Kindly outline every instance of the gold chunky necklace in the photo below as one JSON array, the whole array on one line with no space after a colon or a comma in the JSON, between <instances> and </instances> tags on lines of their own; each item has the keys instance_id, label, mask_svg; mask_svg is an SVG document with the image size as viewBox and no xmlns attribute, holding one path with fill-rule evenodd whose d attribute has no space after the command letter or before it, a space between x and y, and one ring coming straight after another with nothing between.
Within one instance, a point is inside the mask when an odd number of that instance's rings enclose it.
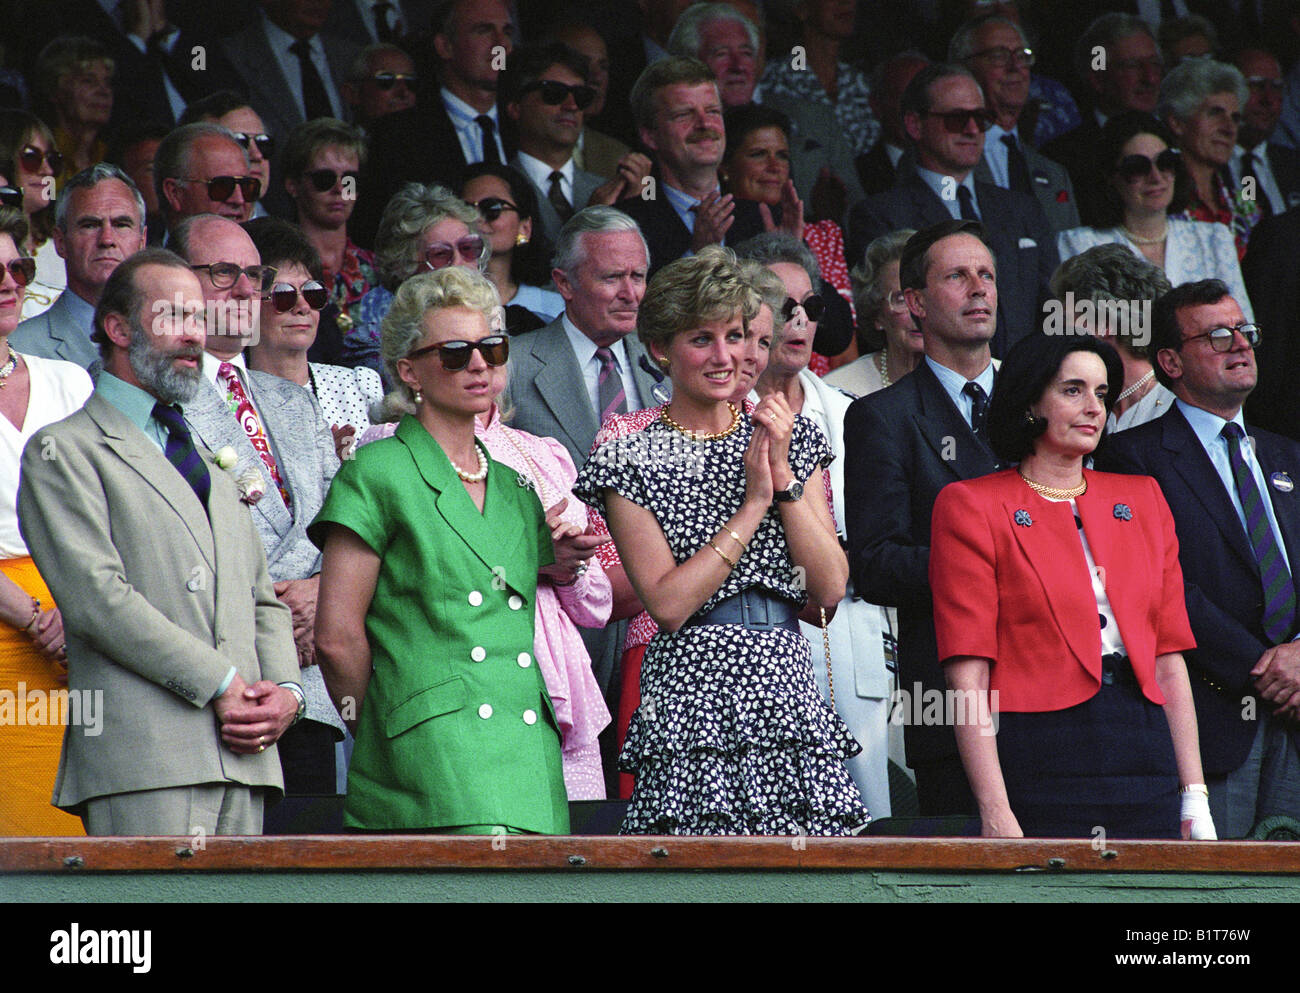
<instances>
[{"instance_id":1,"label":"gold chunky necklace","mask_svg":"<svg viewBox=\"0 0 1300 993\"><path fill-rule=\"evenodd\" d=\"M1087 486L1086 478L1077 486L1066 489L1052 487L1042 484L1031 479L1018 469L1018 473L1030 488L1046 498L1056 500L1066 500L1075 498L1086 492Z\"/></svg>"},{"instance_id":2,"label":"gold chunky necklace","mask_svg":"<svg viewBox=\"0 0 1300 993\"><path fill-rule=\"evenodd\" d=\"M730 425L725 429L719 432L701 432L688 429L669 416L667 405L662 411L660 417L665 424L693 440L698 441L708 441L722 439L734 433L740 424L740 409L733 403L728 400L727 405L731 413L732 419Z\"/></svg>"}]
</instances>

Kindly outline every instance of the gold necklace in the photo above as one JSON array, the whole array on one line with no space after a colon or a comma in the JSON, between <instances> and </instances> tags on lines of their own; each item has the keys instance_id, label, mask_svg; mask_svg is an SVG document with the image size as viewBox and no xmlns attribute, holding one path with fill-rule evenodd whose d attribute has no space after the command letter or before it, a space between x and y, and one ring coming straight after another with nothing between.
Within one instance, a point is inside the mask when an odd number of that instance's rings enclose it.
<instances>
[{"instance_id":1,"label":"gold necklace","mask_svg":"<svg viewBox=\"0 0 1300 993\"><path fill-rule=\"evenodd\" d=\"M1086 478L1077 486L1066 489L1051 487L1028 478L1018 467L1017 472L1030 488L1046 498L1054 500L1066 500L1075 498L1086 492L1087 486Z\"/></svg>"},{"instance_id":2,"label":"gold necklace","mask_svg":"<svg viewBox=\"0 0 1300 993\"><path fill-rule=\"evenodd\" d=\"M1133 232L1125 225L1121 225L1121 229L1130 240L1136 244L1141 245L1150 245L1159 244L1165 242L1168 236L1168 222L1166 221L1164 231L1158 237L1147 237L1141 236Z\"/></svg>"},{"instance_id":3,"label":"gold necklace","mask_svg":"<svg viewBox=\"0 0 1300 993\"><path fill-rule=\"evenodd\" d=\"M882 381L882 387L888 387L892 385L892 381L888 373L887 368L886 351L883 349L877 353L877 358L876 362Z\"/></svg>"},{"instance_id":4,"label":"gold necklace","mask_svg":"<svg viewBox=\"0 0 1300 993\"><path fill-rule=\"evenodd\" d=\"M704 432L694 431L685 427L669 416L667 405L662 411L660 417L665 424L693 440L698 441L708 441L722 439L734 433L740 424L740 411L734 403L726 401L732 417L730 425L725 429L719 432Z\"/></svg>"}]
</instances>

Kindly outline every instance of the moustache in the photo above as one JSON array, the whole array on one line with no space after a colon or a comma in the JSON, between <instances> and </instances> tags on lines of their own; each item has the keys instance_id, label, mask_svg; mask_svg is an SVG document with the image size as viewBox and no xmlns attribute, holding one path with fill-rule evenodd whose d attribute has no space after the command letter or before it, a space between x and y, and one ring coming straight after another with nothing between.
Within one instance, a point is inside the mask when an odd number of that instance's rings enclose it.
<instances>
[{"instance_id":1,"label":"moustache","mask_svg":"<svg viewBox=\"0 0 1300 993\"><path fill-rule=\"evenodd\" d=\"M708 129L692 132L687 139L688 144L704 140L722 140L722 134L716 130Z\"/></svg>"}]
</instances>

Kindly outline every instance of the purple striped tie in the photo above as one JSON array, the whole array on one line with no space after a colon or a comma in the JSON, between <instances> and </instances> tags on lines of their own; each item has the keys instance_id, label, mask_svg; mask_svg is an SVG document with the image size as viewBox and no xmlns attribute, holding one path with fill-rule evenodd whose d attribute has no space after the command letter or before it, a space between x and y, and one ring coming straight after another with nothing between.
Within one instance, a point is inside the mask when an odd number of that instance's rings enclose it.
<instances>
[{"instance_id":1,"label":"purple striped tie","mask_svg":"<svg viewBox=\"0 0 1300 993\"><path fill-rule=\"evenodd\" d=\"M601 364L598 376L597 405L601 424L614 414L627 412L626 398L622 378L616 366L613 354L610 348L603 346L596 348L596 356Z\"/></svg>"},{"instance_id":2,"label":"purple striped tie","mask_svg":"<svg viewBox=\"0 0 1300 993\"><path fill-rule=\"evenodd\" d=\"M153 417L168 430L168 435L164 454L191 487L206 509L210 486L210 477L206 466L197 452L182 414L176 407L157 403L153 410Z\"/></svg>"},{"instance_id":3,"label":"purple striped tie","mask_svg":"<svg viewBox=\"0 0 1300 993\"><path fill-rule=\"evenodd\" d=\"M1230 463L1245 517L1247 535L1259 566L1264 596L1263 630L1274 645L1283 642L1291 636L1295 618L1296 598L1292 577L1279 547L1264 506L1264 498L1255 479L1240 450L1244 433L1239 425L1229 421L1221 432L1227 441Z\"/></svg>"}]
</instances>

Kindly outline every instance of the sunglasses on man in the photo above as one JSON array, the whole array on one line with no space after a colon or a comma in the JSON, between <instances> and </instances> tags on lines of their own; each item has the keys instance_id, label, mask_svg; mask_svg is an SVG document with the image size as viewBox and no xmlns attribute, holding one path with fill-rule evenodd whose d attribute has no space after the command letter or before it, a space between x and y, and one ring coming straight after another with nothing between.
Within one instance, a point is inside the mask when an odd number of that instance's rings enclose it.
<instances>
[{"instance_id":1,"label":"sunglasses on man","mask_svg":"<svg viewBox=\"0 0 1300 993\"><path fill-rule=\"evenodd\" d=\"M597 94L594 88L585 84L566 84L553 80L538 80L524 87L521 96L538 90L544 103L551 106L562 105L568 96L572 95L578 110L584 110L594 102Z\"/></svg>"},{"instance_id":2,"label":"sunglasses on man","mask_svg":"<svg viewBox=\"0 0 1300 993\"><path fill-rule=\"evenodd\" d=\"M42 161L48 164L51 171L56 175L62 172L65 157L59 151L52 149L44 151L34 146L27 145L17 154L18 161L27 172L36 173L40 170Z\"/></svg>"},{"instance_id":3,"label":"sunglasses on man","mask_svg":"<svg viewBox=\"0 0 1300 993\"><path fill-rule=\"evenodd\" d=\"M796 308L802 307L810 321L815 322L819 321L825 312L825 302L819 294L812 293L799 302L788 296L782 307L782 318L784 323L788 323L795 316Z\"/></svg>"},{"instance_id":4,"label":"sunglasses on man","mask_svg":"<svg viewBox=\"0 0 1300 993\"><path fill-rule=\"evenodd\" d=\"M359 172L355 170L347 170L340 173L328 168L324 168L309 171L304 174L315 190L321 193L329 192L342 180L351 179L354 187L359 176Z\"/></svg>"},{"instance_id":5,"label":"sunglasses on man","mask_svg":"<svg viewBox=\"0 0 1300 993\"><path fill-rule=\"evenodd\" d=\"M495 222L506 211L513 211L518 213L518 206L500 197L486 197L470 205L477 209L484 220L490 223Z\"/></svg>"},{"instance_id":6,"label":"sunglasses on man","mask_svg":"<svg viewBox=\"0 0 1300 993\"><path fill-rule=\"evenodd\" d=\"M469 235L460 239L454 243L435 243L426 248L424 254L424 261L431 270L438 270L454 263L458 255L463 260L477 264L484 247L484 239L478 235Z\"/></svg>"},{"instance_id":7,"label":"sunglasses on man","mask_svg":"<svg viewBox=\"0 0 1300 993\"><path fill-rule=\"evenodd\" d=\"M241 132L233 132L234 136L238 142L250 151L255 146L263 158L271 159L274 149L274 140L272 136L266 133L256 134Z\"/></svg>"},{"instance_id":8,"label":"sunglasses on man","mask_svg":"<svg viewBox=\"0 0 1300 993\"><path fill-rule=\"evenodd\" d=\"M403 85L413 93L416 89L419 79L417 75L405 73L397 73L382 71L365 78L370 82L374 84L376 88L382 92L387 92L399 84Z\"/></svg>"},{"instance_id":9,"label":"sunglasses on man","mask_svg":"<svg viewBox=\"0 0 1300 993\"><path fill-rule=\"evenodd\" d=\"M967 129L968 122L974 121L979 131L984 132L988 131L993 122L993 116L987 111L981 108L974 109L958 109L944 112L928 111L920 115L927 117L936 117L941 119L944 130L951 134L963 134Z\"/></svg>"},{"instance_id":10,"label":"sunglasses on man","mask_svg":"<svg viewBox=\"0 0 1300 993\"><path fill-rule=\"evenodd\" d=\"M479 351L488 365L498 367L507 363L509 352L509 339L504 335L496 334L485 337L476 342L457 340L426 346L408 353L408 359L415 359L436 351L445 370L454 372L466 368L475 350Z\"/></svg>"},{"instance_id":11,"label":"sunglasses on man","mask_svg":"<svg viewBox=\"0 0 1300 993\"><path fill-rule=\"evenodd\" d=\"M1153 168L1164 173L1175 173L1179 160L1179 152L1171 148L1167 148L1153 158L1136 153L1128 155L1121 159L1116 168L1117 175L1123 180L1131 182L1148 175Z\"/></svg>"},{"instance_id":12,"label":"sunglasses on man","mask_svg":"<svg viewBox=\"0 0 1300 993\"><path fill-rule=\"evenodd\" d=\"M317 281L312 280L305 282L300 289L288 283L275 283L263 299L270 301L276 313L285 313L296 307L299 295L314 312L322 310L328 300L329 294L324 285Z\"/></svg>"},{"instance_id":13,"label":"sunglasses on man","mask_svg":"<svg viewBox=\"0 0 1300 993\"><path fill-rule=\"evenodd\" d=\"M34 280L36 271L36 259L29 257L20 257L11 260L4 265L18 286L25 287Z\"/></svg>"},{"instance_id":14,"label":"sunglasses on man","mask_svg":"<svg viewBox=\"0 0 1300 993\"><path fill-rule=\"evenodd\" d=\"M238 187L245 202L255 202L261 195L261 180L254 176L217 176L209 179L181 178L180 182L205 184L209 199L215 202L226 202Z\"/></svg>"}]
</instances>

